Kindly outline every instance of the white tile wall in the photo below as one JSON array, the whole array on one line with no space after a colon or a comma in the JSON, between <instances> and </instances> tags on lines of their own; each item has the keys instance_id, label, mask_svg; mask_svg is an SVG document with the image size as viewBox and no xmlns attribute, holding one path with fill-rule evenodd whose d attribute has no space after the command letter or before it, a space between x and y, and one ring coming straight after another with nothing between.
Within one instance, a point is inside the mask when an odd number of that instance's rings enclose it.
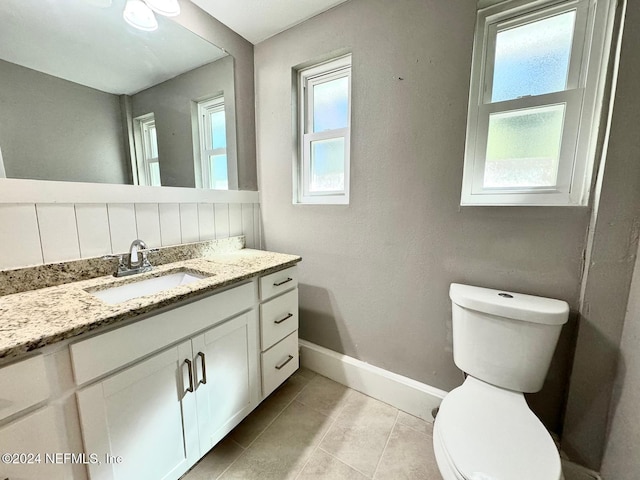
<instances>
[{"instance_id":1,"label":"white tile wall","mask_svg":"<svg viewBox=\"0 0 640 480\"><path fill-rule=\"evenodd\" d=\"M214 204L215 217L215 224L216 238L228 238L230 230L229 229L229 204L225 203L219 204L219 203Z\"/></svg>"},{"instance_id":2,"label":"white tile wall","mask_svg":"<svg viewBox=\"0 0 640 480\"><path fill-rule=\"evenodd\" d=\"M180 219L182 243L190 243L199 241L199 222L197 204L195 203L187 203L185 204L180 204L179 210L180 212Z\"/></svg>"},{"instance_id":3,"label":"white tile wall","mask_svg":"<svg viewBox=\"0 0 640 480\"><path fill-rule=\"evenodd\" d=\"M43 259L36 209L34 204L0 204L0 268L5 269L44 263Z\"/></svg>"},{"instance_id":4,"label":"white tile wall","mask_svg":"<svg viewBox=\"0 0 640 480\"><path fill-rule=\"evenodd\" d=\"M190 203L180 204L134 203L116 204L94 203L43 203L39 204L0 204L0 270L39 264L99 256L111 253L126 253L132 241L137 238L144 240L150 247L163 246L245 234L248 248L260 248L259 238L259 204L219 203Z\"/></svg>"},{"instance_id":5,"label":"white tile wall","mask_svg":"<svg viewBox=\"0 0 640 480\"><path fill-rule=\"evenodd\" d=\"M76 204L75 208L80 254L81 258L86 258L104 255L111 253L111 244L109 222L107 208L107 204Z\"/></svg>"},{"instance_id":6,"label":"white tile wall","mask_svg":"<svg viewBox=\"0 0 640 480\"><path fill-rule=\"evenodd\" d=\"M198 212L199 230L200 240L202 241L215 239L215 227L214 208L214 204L206 203L200 203L198 206Z\"/></svg>"},{"instance_id":7,"label":"white tile wall","mask_svg":"<svg viewBox=\"0 0 640 480\"><path fill-rule=\"evenodd\" d=\"M135 204L135 208L137 231L137 237L145 242L149 248L156 248L162 246L160 229L159 206L155 203L143 204Z\"/></svg>"},{"instance_id":8,"label":"white tile wall","mask_svg":"<svg viewBox=\"0 0 640 480\"><path fill-rule=\"evenodd\" d=\"M236 236L242 234L242 204L229 204L229 230L230 236Z\"/></svg>"},{"instance_id":9,"label":"white tile wall","mask_svg":"<svg viewBox=\"0 0 640 480\"><path fill-rule=\"evenodd\" d=\"M110 231L112 253L123 253L128 252L132 241L138 237L137 232L135 209L134 204L107 204Z\"/></svg>"},{"instance_id":10,"label":"white tile wall","mask_svg":"<svg viewBox=\"0 0 640 480\"><path fill-rule=\"evenodd\" d=\"M163 246L176 245L182 243L180 219L180 213L179 204L175 203L159 204L161 240Z\"/></svg>"},{"instance_id":11,"label":"white tile wall","mask_svg":"<svg viewBox=\"0 0 640 480\"><path fill-rule=\"evenodd\" d=\"M51 263L71 260L80 258L79 238L75 213L75 209L73 204L37 204L36 209L40 233L40 238L44 263Z\"/></svg>"}]
</instances>

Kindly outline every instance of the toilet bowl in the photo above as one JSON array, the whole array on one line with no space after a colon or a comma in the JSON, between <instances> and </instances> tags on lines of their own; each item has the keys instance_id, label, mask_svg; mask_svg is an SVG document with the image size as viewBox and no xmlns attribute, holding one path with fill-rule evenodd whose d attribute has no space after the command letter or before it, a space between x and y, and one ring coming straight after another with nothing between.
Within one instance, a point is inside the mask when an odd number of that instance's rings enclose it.
<instances>
[{"instance_id":1,"label":"toilet bowl","mask_svg":"<svg viewBox=\"0 0 640 480\"><path fill-rule=\"evenodd\" d=\"M467 376L463 384L449 393L442 401L434 424L433 445L437 463L444 480L563 480L559 453L548 431L527 405L523 394L539 391L542 387L562 326L568 319L568 304L564 301L452 283L451 288L454 362Z\"/></svg>"},{"instance_id":2,"label":"toilet bowl","mask_svg":"<svg viewBox=\"0 0 640 480\"><path fill-rule=\"evenodd\" d=\"M442 402L434 424L433 441L436 459L444 480L563 480L558 450L547 430L529 408L522 393L502 389L468 376L463 385L450 392Z\"/></svg>"}]
</instances>

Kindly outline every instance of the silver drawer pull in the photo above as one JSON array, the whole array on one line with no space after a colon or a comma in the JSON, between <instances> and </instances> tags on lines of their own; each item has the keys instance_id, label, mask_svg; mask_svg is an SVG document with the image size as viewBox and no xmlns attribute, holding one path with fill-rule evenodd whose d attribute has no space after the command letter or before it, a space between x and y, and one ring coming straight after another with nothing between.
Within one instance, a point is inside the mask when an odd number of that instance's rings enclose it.
<instances>
[{"instance_id":1,"label":"silver drawer pull","mask_svg":"<svg viewBox=\"0 0 640 480\"><path fill-rule=\"evenodd\" d=\"M187 365L188 369L189 387L185 391L194 393L193 374L192 363L189 359L185 359L183 363Z\"/></svg>"},{"instance_id":2,"label":"silver drawer pull","mask_svg":"<svg viewBox=\"0 0 640 480\"><path fill-rule=\"evenodd\" d=\"M283 362L282 364L278 365L275 366L276 369L279 370L283 368L286 365L294 358L292 355L288 355L288 359Z\"/></svg>"},{"instance_id":3,"label":"silver drawer pull","mask_svg":"<svg viewBox=\"0 0 640 480\"><path fill-rule=\"evenodd\" d=\"M290 313L283 318L279 320L275 320L274 323L276 324L280 324L282 323L293 316L293 315L294 314Z\"/></svg>"},{"instance_id":4,"label":"silver drawer pull","mask_svg":"<svg viewBox=\"0 0 640 480\"><path fill-rule=\"evenodd\" d=\"M201 352L198 352L197 356L200 357L201 361L202 373L202 379L198 381L198 386L201 384L205 384L207 383L206 370L206 363L205 354Z\"/></svg>"},{"instance_id":5,"label":"silver drawer pull","mask_svg":"<svg viewBox=\"0 0 640 480\"><path fill-rule=\"evenodd\" d=\"M285 280L280 282L276 282L272 285L275 286L280 286L289 282L293 280L293 279L289 277Z\"/></svg>"}]
</instances>

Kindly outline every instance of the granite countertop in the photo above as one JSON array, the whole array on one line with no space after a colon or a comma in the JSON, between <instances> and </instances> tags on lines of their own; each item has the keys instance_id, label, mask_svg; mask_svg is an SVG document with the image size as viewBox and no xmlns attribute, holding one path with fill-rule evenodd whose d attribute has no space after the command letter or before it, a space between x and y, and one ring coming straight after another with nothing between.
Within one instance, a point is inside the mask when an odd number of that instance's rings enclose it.
<instances>
[{"instance_id":1,"label":"granite countertop","mask_svg":"<svg viewBox=\"0 0 640 480\"><path fill-rule=\"evenodd\" d=\"M18 356L25 353L96 329L151 312L184 300L231 285L261 274L266 274L294 265L302 259L298 256L248 249L170 263L155 267L153 271L128 277L116 278L111 275L13 294L0 296L0 359ZM209 276L194 283L175 287L156 294L129 300L115 305L106 304L88 292L159 276L178 270Z\"/></svg>"}]
</instances>

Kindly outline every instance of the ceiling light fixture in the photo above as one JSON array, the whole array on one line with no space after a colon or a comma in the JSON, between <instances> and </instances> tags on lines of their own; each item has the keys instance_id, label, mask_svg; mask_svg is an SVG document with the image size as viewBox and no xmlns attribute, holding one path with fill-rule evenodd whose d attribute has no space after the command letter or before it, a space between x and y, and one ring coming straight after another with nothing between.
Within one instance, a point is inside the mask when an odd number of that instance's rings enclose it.
<instances>
[{"instance_id":1,"label":"ceiling light fixture","mask_svg":"<svg viewBox=\"0 0 640 480\"><path fill-rule=\"evenodd\" d=\"M155 31L158 27L157 20L151 9L141 0L127 0L123 14L124 20L130 25L140 30L147 31Z\"/></svg>"},{"instance_id":2,"label":"ceiling light fixture","mask_svg":"<svg viewBox=\"0 0 640 480\"><path fill-rule=\"evenodd\" d=\"M180 6L177 0L144 0L145 3L155 12L162 15L171 17L176 16L180 14Z\"/></svg>"}]
</instances>

